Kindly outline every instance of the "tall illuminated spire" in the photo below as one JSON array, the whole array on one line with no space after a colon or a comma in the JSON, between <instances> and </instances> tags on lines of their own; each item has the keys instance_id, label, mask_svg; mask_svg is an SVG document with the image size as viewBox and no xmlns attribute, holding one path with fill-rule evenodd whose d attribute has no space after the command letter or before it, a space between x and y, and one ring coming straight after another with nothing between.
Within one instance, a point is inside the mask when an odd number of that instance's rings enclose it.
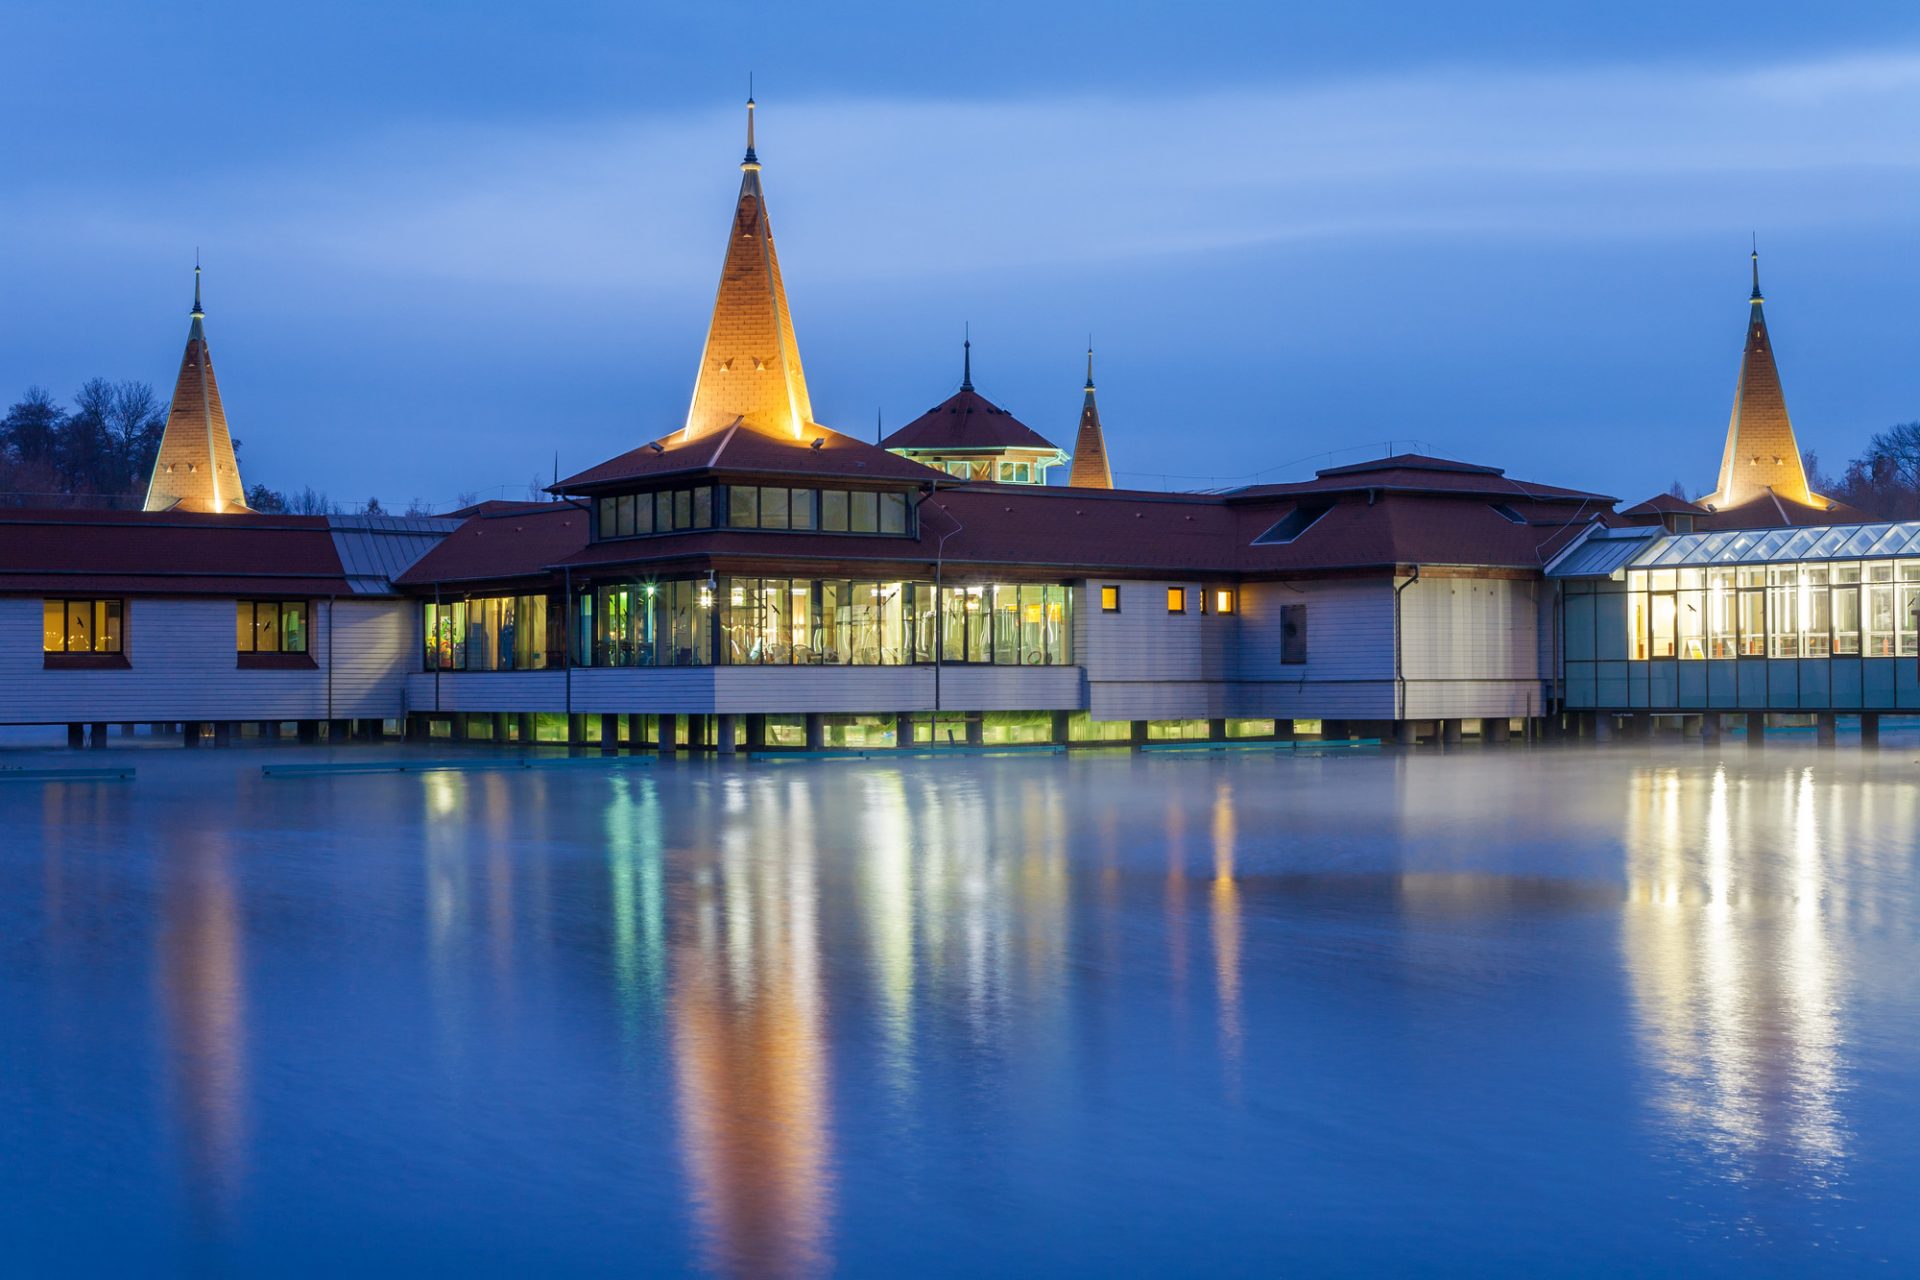
<instances>
[{"instance_id":1,"label":"tall illuminated spire","mask_svg":"<svg viewBox=\"0 0 1920 1280\"><path fill-rule=\"evenodd\" d=\"M972 390L970 359L970 323L963 332L963 380L961 386L961 390Z\"/></svg>"},{"instance_id":2,"label":"tall illuminated spire","mask_svg":"<svg viewBox=\"0 0 1920 1280\"><path fill-rule=\"evenodd\" d=\"M1764 314L1756 243L1752 252L1752 288L1746 342L1716 490L1700 500L1702 504L1719 509L1738 507L1770 493L1784 500L1811 506L1824 506L1827 500L1809 491L1801 455L1786 406Z\"/></svg>"},{"instance_id":3,"label":"tall illuminated spire","mask_svg":"<svg viewBox=\"0 0 1920 1280\"><path fill-rule=\"evenodd\" d=\"M201 301L201 271L196 255L194 296L187 343L144 504L147 511L174 510L207 513L246 511L244 491L204 331L204 314Z\"/></svg>"},{"instance_id":4,"label":"tall illuminated spire","mask_svg":"<svg viewBox=\"0 0 1920 1280\"><path fill-rule=\"evenodd\" d=\"M743 175L706 342L682 439L692 439L729 428L737 421L790 438L800 438L812 422L811 406L766 210L755 143L755 103L751 95L747 101L747 145L741 165Z\"/></svg>"},{"instance_id":5,"label":"tall illuminated spire","mask_svg":"<svg viewBox=\"0 0 1920 1280\"><path fill-rule=\"evenodd\" d=\"M1069 476L1069 487L1108 489L1113 487L1111 471L1097 406L1093 370L1093 351L1090 339L1087 355L1087 377L1084 389L1084 397Z\"/></svg>"}]
</instances>

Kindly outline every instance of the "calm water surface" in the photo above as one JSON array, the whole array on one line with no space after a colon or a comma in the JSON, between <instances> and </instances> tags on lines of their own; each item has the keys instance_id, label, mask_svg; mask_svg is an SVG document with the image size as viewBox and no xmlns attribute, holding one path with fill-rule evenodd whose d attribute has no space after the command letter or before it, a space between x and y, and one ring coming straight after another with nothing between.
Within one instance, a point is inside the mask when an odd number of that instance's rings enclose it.
<instances>
[{"instance_id":1,"label":"calm water surface","mask_svg":"<svg viewBox=\"0 0 1920 1280\"><path fill-rule=\"evenodd\" d=\"M55 763L136 762L132 785L0 785L0 1213L8 1274L427 1274L1019 1275L1548 1272L1913 1274L1920 1265L1920 945L1916 945L1920 749L1815 751L1785 738L1766 749L1634 746L1307 757L1097 756L264 779L259 764L326 751L107 751Z\"/></svg>"}]
</instances>

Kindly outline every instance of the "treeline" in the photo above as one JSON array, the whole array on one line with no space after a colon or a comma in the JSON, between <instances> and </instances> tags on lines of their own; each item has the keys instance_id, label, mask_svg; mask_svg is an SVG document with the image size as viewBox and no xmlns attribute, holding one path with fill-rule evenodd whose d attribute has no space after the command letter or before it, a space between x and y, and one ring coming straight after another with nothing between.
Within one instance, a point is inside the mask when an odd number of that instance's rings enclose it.
<instances>
[{"instance_id":1,"label":"treeline","mask_svg":"<svg viewBox=\"0 0 1920 1280\"><path fill-rule=\"evenodd\" d=\"M1880 520L1920 520L1920 421L1899 424L1874 435L1862 455L1851 461L1837 477L1822 473L1817 455L1810 452L1803 457L1810 487L1817 493L1859 509L1864 518Z\"/></svg>"},{"instance_id":2,"label":"treeline","mask_svg":"<svg viewBox=\"0 0 1920 1280\"><path fill-rule=\"evenodd\" d=\"M167 406L148 383L95 378L84 383L68 408L57 402L45 388L33 386L0 418L0 505L19 507L82 507L135 510L142 506L166 421ZM257 483L247 490L247 505L258 512L312 515L347 514L392 514L374 497L361 504L343 505L309 486L287 493ZM425 504L415 501L402 514L431 514ZM242 441L232 441L238 456Z\"/></svg>"},{"instance_id":3,"label":"treeline","mask_svg":"<svg viewBox=\"0 0 1920 1280\"><path fill-rule=\"evenodd\" d=\"M95 378L83 384L69 408L59 404L43 387L30 387L0 421L0 501L17 506L137 506L142 502L165 423L166 405L158 399L149 383Z\"/></svg>"}]
</instances>

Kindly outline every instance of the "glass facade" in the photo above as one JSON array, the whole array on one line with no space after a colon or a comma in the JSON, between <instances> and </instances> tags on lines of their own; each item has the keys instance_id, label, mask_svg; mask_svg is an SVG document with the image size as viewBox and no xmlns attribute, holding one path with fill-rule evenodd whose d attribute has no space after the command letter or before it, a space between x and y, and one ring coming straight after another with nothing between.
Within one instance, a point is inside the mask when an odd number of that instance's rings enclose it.
<instances>
[{"instance_id":1,"label":"glass facade","mask_svg":"<svg viewBox=\"0 0 1920 1280\"><path fill-rule=\"evenodd\" d=\"M1714 660L1741 657L1801 658L1844 657L1902 657L1920 655L1920 558L1700 565L1627 571L1628 659Z\"/></svg>"},{"instance_id":2,"label":"glass facade","mask_svg":"<svg viewBox=\"0 0 1920 1280\"><path fill-rule=\"evenodd\" d=\"M730 485L697 487L598 498L594 509L597 538L604 540L713 528L871 534L902 537L912 533L913 518L909 492L782 486Z\"/></svg>"},{"instance_id":3,"label":"glass facade","mask_svg":"<svg viewBox=\"0 0 1920 1280\"><path fill-rule=\"evenodd\" d=\"M424 666L426 670L539 670L558 663L556 636L551 632L549 601L545 594L479 597L423 604Z\"/></svg>"},{"instance_id":4,"label":"glass facade","mask_svg":"<svg viewBox=\"0 0 1920 1280\"><path fill-rule=\"evenodd\" d=\"M1072 661L1070 589L1063 583L949 585L940 593L931 582L723 576L713 579L598 583L576 598L574 662L580 666L795 665L895 666L936 662L1006 665L1069 665Z\"/></svg>"}]
</instances>

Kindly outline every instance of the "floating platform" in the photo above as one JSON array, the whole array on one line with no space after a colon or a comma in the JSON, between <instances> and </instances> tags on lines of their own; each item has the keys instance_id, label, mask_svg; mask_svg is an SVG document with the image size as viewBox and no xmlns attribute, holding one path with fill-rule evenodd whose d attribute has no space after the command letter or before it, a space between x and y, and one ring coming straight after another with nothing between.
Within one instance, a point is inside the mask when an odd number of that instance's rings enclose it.
<instances>
[{"instance_id":1,"label":"floating platform","mask_svg":"<svg viewBox=\"0 0 1920 1280\"><path fill-rule=\"evenodd\" d=\"M417 760L407 759L262 765L262 776L284 778L439 772L485 772L597 767L648 767L654 763L652 756L627 754L556 757L521 756L490 759L481 758Z\"/></svg>"},{"instance_id":2,"label":"floating platform","mask_svg":"<svg viewBox=\"0 0 1920 1280\"><path fill-rule=\"evenodd\" d=\"M1173 740L1141 744L1138 749L1142 751L1161 752L1277 751L1290 752L1357 748L1382 746L1379 738L1354 739L1316 740L1273 740L1237 741Z\"/></svg>"},{"instance_id":3,"label":"floating platform","mask_svg":"<svg viewBox=\"0 0 1920 1280\"><path fill-rule=\"evenodd\" d=\"M0 782L95 781L133 781L137 772L133 766L112 767L56 768L0 768Z\"/></svg>"},{"instance_id":4,"label":"floating platform","mask_svg":"<svg viewBox=\"0 0 1920 1280\"><path fill-rule=\"evenodd\" d=\"M744 753L749 760L770 762L845 759L897 760L905 758L925 758L955 756L990 756L1028 754L1039 755L1064 754L1069 748L1058 744L948 745L916 744L905 748L890 747L829 749L763 749Z\"/></svg>"}]
</instances>

